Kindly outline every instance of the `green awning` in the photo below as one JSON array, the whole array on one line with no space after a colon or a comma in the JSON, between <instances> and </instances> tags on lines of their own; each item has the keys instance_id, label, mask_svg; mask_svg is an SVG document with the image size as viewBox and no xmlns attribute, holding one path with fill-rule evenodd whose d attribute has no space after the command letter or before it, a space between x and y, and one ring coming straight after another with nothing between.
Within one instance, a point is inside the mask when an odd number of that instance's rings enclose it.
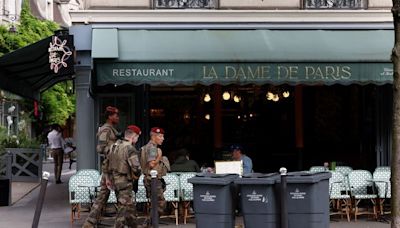
<instances>
[{"instance_id":1,"label":"green awning","mask_svg":"<svg viewBox=\"0 0 400 228\"><path fill-rule=\"evenodd\" d=\"M186 85L219 83L224 84L244 84L249 83L264 84L268 83L275 84L287 83L292 84L346 84L357 83L361 84L370 83L383 84L392 82L392 66L390 60L391 51L394 41L393 30L132 30L94 29L92 52L95 63L98 85L115 84L132 84L171 85L182 84ZM105 43L112 43L115 48L111 52ZM107 36L103 34L115 34Z\"/></svg>"},{"instance_id":2,"label":"green awning","mask_svg":"<svg viewBox=\"0 0 400 228\"><path fill-rule=\"evenodd\" d=\"M112 84L117 85L129 84L138 85L142 84L159 85L188 85L201 84L205 85L216 84L291 84L289 85L304 84L310 85L317 84L323 84L327 85L336 84L367 84L371 83L378 84L382 84L391 83L393 75L391 63L280 63L97 63L96 68L98 85Z\"/></svg>"}]
</instances>

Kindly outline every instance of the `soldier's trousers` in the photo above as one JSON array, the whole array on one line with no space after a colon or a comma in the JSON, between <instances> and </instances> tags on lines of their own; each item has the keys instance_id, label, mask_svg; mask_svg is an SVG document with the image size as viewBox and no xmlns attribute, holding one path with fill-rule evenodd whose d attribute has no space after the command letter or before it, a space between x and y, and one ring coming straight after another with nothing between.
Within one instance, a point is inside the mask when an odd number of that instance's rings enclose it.
<instances>
[{"instance_id":1,"label":"soldier's trousers","mask_svg":"<svg viewBox=\"0 0 400 228\"><path fill-rule=\"evenodd\" d=\"M133 200L133 186L132 181L129 181L126 175L114 174L113 176L115 191L117 197L118 205L118 210L115 224L115 228L125 228L123 227L135 228L137 227L136 214L136 206Z\"/></svg>"},{"instance_id":2,"label":"soldier's trousers","mask_svg":"<svg viewBox=\"0 0 400 228\"><path fill-rule=\"evenodd\" d=\"M100 215L101 211L106 205L110 194L110 190L107 188L106 183L106 179L105 175L102 175L100 185L100 190L99 190L95 201L91 208L90 212L84 224L83 223L83 228L87 228L94 227L97 223L98 218Z\"/></svg>"},{"instance_id":3,"label":"soldier's trousers","mask_svg":"<svg viewBox=\"0 0 400 228\"><path fill-rule=\"evenodd\" d=\"M158 207L158 211L159 215L161 215L163 214L166 207L166 202L164 196L165 187L165 183L163 179L157 179L157 189ZM145 178L144 178L143 182L146 190L146 194L147 198L151 200L151 179Z\"/></svg>"}]
</instances>

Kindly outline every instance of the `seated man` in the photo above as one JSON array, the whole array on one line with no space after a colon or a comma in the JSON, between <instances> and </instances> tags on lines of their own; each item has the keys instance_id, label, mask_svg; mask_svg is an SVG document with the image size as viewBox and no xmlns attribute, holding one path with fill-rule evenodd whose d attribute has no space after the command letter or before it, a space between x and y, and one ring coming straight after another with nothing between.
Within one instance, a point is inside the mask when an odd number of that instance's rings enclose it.
<instances>
[{"instance_id":1,"label":"seated man","mask_svg":"<svg viewBox=\"0 0 400 228\"><path fill-rule=\"evenodd\" d=\"M232 160L237 161L242 161L243 165L243 174L248 174L253 172L253 166L251 158L250 158L244 154L243 153L243 148L239 145L232 145L230 149L232 153Z\"/></svg>"},{"instance_id":2,"label":"seated man","mask_svg":"<svg viewBox=\"0 0 400 228\"><path fill-rule=\"evenodd\" d=\"M186 149L180 149L177 153L177 157L175 161L171 166L171 171L174 172L200 172L200 169L198 165L194 160L190 160L188 156L188 153Z\"/></svg>"}]
</instances>

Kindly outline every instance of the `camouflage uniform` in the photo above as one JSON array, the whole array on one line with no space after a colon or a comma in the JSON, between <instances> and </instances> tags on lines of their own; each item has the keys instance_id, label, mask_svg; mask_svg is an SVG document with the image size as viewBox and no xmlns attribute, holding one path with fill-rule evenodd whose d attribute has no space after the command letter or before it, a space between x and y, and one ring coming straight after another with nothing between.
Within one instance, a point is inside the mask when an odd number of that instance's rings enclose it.
<instances>
[{"instance_id":1,"label":"camouflage uniform","mask_svg":"<svg viewBox=\"0 0 400 228\"><path fill-rule=\"evenodd\" d=\"M95 150L100 154L103 161L102 164L102 172L103 174L101 178L100 187L96 200L92 207L90 212L84 224L83 223L83 228L87 228L94 227L100 214L101 210L105 207L108 200L110 194L110 190L106 187L106 176L110 176L108 169L108 161L107 157L111 146L116 142L117 138L116 136L118 132L111 124L106 123L102 126L101 126L97 134L98 140L98 144Z\"/></svg>"},{"instance_id":2,"label":"camouflage uniform","mask_svg":"<svg viewBox=\"0 0 400 228\"><path fill-rule=\"evenodd\" d=\"M149 142L149 143L142 147L141 156L140 162L141 162L142 171L144 175L145 176L143 181L146 191L147 198L151 199L151 177L150 173L151 169L148 162L151 158L155 158L157 157L158 149L157 145L151 142ZM164 210L166 207L166 202L164 196L165 186L165 182L162 176L165 175L161 170L161 165L159 164L153 169L157 170L158 174L157 179L157 187L158 209L159 215L163 214Z\"/></svg>"},{"instance_id":3,"label":"camouflage uniform","mask_svg":"<svg viewBox=\"0 0 400 228\"><path fill-rule=\"evenodd\" d=\"M135 204L132 199L132 195L133 187L132 183L133 179L138 179L140 175L140 167L137 150L132 145L129 141L125 140L118 140L111 148L110 153L108 157L109 161L109 170L112 176L112 179L118 201L118 211L116 219L115 228L122 228L126 226L130 228L134 228L137 227L136 218L136 208Z\"/></svg>"}]
</instances>

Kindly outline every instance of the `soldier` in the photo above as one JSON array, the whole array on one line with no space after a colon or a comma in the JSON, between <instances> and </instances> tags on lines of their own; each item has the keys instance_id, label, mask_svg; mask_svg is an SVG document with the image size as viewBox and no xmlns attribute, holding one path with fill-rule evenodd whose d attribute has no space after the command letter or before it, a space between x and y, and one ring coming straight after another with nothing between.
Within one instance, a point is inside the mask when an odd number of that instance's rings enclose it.
<instances>
[{"instance_id":1,"label":"soldier","mask_svg":"<svg viewBox=\"0 0 400 228\"><path fill-rule=\"evenodd\" d=\"M150 171L154 169L158 171L157 181L158 179L157 187L158 203L158 207L159 215L161 215L165 209L166 203L163 194L165 190L165 182L162 177L166 175L167 170L166 167L162 161L162 152L159 146L163 144L164 138L164 129L157 127L153 127L150 132L150 141L146 145L141 148L141 156L140 160L143 174L144 174L144 180L143 180L146 191L147 198L151 198L151 180Z\"/></svg>"},{"instance_id":2,"label":"soldier","mask_svg":"<svg viewBox=\"0 0 400 228\"><path fill-rule=\"evenodd\" d=\"M117 130L113 127L119 123L119 113L118 109L114 107L108 106L105 111L106 123L100 127L97 134L98 140L98 144L95 150L100 154L102 161L102 176L100 184L100 189L97 195L95 202L92 207L88 216L82 227L85 228L89 228L93 227L97 224L97 220L100 214L101 210L105 207L110 194L111 182L111 178L108 169L108 161L107 157L111 146L116 142L117 138Z\"/></svg>"},{"instance_id":3,"label":"soldier","mask_svg":"<svg viewBox=\"0 0 400 228\"><path fill-rule=\"evenodd\" d=\"M125 131L123 140L118 140L112 146L108 157L109 161L109 170L112 176L113 186L118 200L118 210L115 224L115 228L121 228L126 227L133 228L137 228L136 217L136 206L132 199L133 186L132 181L138 179L141 173L140 170L140 165L138 157L138 152L134 146L138 139L141 133L140 128L134 125L129 125Z\"/></svg>"}]
</instances>

